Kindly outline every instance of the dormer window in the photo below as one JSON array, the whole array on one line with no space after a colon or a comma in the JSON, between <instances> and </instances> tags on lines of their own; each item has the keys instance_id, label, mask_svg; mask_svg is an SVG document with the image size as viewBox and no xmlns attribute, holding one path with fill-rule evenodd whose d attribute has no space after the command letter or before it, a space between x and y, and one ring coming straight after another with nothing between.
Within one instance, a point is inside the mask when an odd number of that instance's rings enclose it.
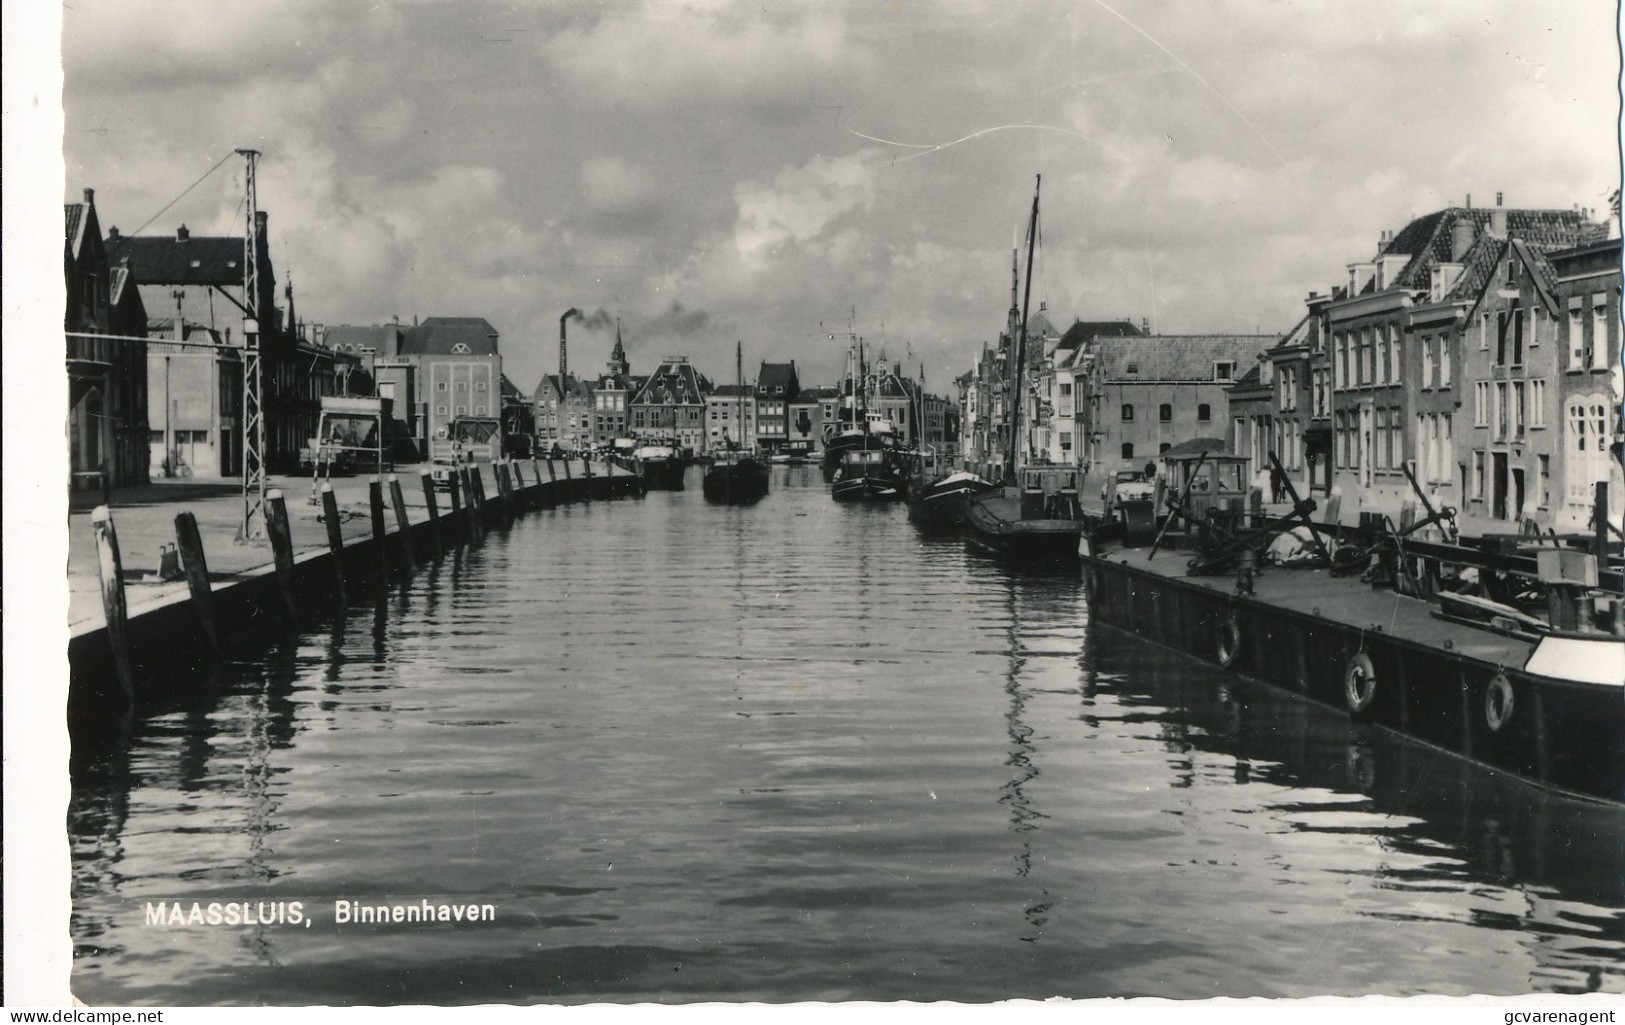
<instances>
[{"instance_id":1,"label":"dormer window","mask_svg":"<svg viewBox=\"0 0 1625 1025\"><path fill-rule=\"evenodd\" d=\"M1126 367L1126 373L1131 374L1138 374L1139 370L1137 362L1129 362Z\"/></svg>"},{"instance_id":2,"label":"dormer window","mask_svg":"<svg viewBox=\"0 0 1625 1025\"><path fill-rule=\"evenodd\" d=\"M1234 361L1216 361L1213 366L1214 378L1217 381L1230 381L1234 379L1234 373L1236 365Z\"/></svg>"},{"instance_id":3,"label":"dormer window","mask_svg":"<svg viewBox=\"0 0 1625 1025\"><path fill-rule=\"evenodd\" d=\"M450 350L451 354L467 355L472 353L470 347L465 343L460 342L453 345Z\"/></svg>"}]
</instances>

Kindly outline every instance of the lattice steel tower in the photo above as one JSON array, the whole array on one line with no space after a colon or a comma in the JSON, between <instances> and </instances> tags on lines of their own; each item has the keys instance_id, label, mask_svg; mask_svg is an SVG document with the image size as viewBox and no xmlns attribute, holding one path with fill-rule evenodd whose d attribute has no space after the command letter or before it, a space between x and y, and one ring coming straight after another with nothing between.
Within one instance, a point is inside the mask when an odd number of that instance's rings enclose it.
<instances>
[{"instance_id":1,"label":"lattice steel tower","mask_svg":"<svg viewBox=\"0 0 1625 1025\"><path fill-rule=\"evenodd\" d=\"M245 188L246 222L244 272L244 306L246 311L244 324L243 479L243 517L238 536L242 542L265 538L266 483L264 462L265 442L261 348L259 271L257 258L259 245L257 208L256 167L259 150L237 149L246 161Z\"/></svg>"}]
</instances>

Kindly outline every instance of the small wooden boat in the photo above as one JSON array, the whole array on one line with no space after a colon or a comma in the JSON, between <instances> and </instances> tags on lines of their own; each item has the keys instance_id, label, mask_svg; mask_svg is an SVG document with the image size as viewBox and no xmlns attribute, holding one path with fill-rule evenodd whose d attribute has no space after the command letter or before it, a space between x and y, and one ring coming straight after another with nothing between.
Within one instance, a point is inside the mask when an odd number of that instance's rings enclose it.
<instances>
[{"instance_id":1,"label":"small wooden boat","mask_svg":"<svg viewBox=\"0 0 1625 1025\"><path fill-rule=\"evenodd\" d=\"M994 488L995 484L973 473L961 470L937 476L917 476L911 480L908 496L910 519L917 523L932 526L953 527L962 526L969 500Z\"/></svg>"}]
</instances>

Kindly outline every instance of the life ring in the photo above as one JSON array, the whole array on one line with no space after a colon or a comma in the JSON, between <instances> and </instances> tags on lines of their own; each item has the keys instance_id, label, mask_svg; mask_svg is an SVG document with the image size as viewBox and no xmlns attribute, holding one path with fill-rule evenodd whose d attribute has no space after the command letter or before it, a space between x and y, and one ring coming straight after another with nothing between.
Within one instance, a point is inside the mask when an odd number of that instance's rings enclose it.
<instances>
[{"instance_id":1,"label":"life ring","mask_svg":"<svg viewBox=\"0 0 1625 1025\"><path fill-rule=\"evenodd\" d=\"M1504 674L1498 673L1488 681L1485 694L1485 716L1487 725L1492 732L1499 732L1513 717L1515 706L1514 692L1511 683Z\"/></svg>"},{"instance_id":2,"label":"life ring","mask_svg":"<svg viewBox=\"0 0 1625 1025\"><path fill-rule=\"evenodd\" d=\"M1374 701L1377 691L1377 679L1371 660L1364 652L1359 652L1350 661L1344 673L1344 688L1347 705L1351 714L1359 715L1365 712Z\"/></svg>"},{"instance_id":3,"label":"life ring","mask_svg":"<svg viewBox=\"0 0 1625 1025\"><path fill-rule=\"evenodd\" d=\"M1231 667L1239 656L1242 646L1242 636L1237 617L1233 615L1220 626L1216 655L1219 665L1227 669Z\"/></svg>"}]
</instances>

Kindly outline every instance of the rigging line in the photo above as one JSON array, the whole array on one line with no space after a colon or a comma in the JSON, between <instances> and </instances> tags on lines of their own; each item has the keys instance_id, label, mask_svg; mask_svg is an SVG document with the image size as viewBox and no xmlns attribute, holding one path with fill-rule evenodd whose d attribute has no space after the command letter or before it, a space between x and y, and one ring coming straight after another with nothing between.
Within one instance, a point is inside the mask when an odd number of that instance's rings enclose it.
<instances>
[{"instance_id":1,"label":"rigging line","mask_svg":"<svg viewBox=\"0 0 1625 1025\"><path fill-rule=\"evenodd\" d=\"M1220 102L1258 137L1283 166L1288 163L1267 136L1238 108L1204 77L1166 46L1135 23L1102 0L1092 0L1095 4L1120 20L1168 56L1216 97Z\"/></svg>"},{"instance_id":2,"label":"rigging line","mask_svg":"<svg viewBox=\"0 0 1625 1025\"><path fill-rule=\"evenodd\" d=\"M194 188L236 154L229 151L224 157L150 218L131 234L138 235L147 227L183 198Z\"/></svg>"}]
</instances>

